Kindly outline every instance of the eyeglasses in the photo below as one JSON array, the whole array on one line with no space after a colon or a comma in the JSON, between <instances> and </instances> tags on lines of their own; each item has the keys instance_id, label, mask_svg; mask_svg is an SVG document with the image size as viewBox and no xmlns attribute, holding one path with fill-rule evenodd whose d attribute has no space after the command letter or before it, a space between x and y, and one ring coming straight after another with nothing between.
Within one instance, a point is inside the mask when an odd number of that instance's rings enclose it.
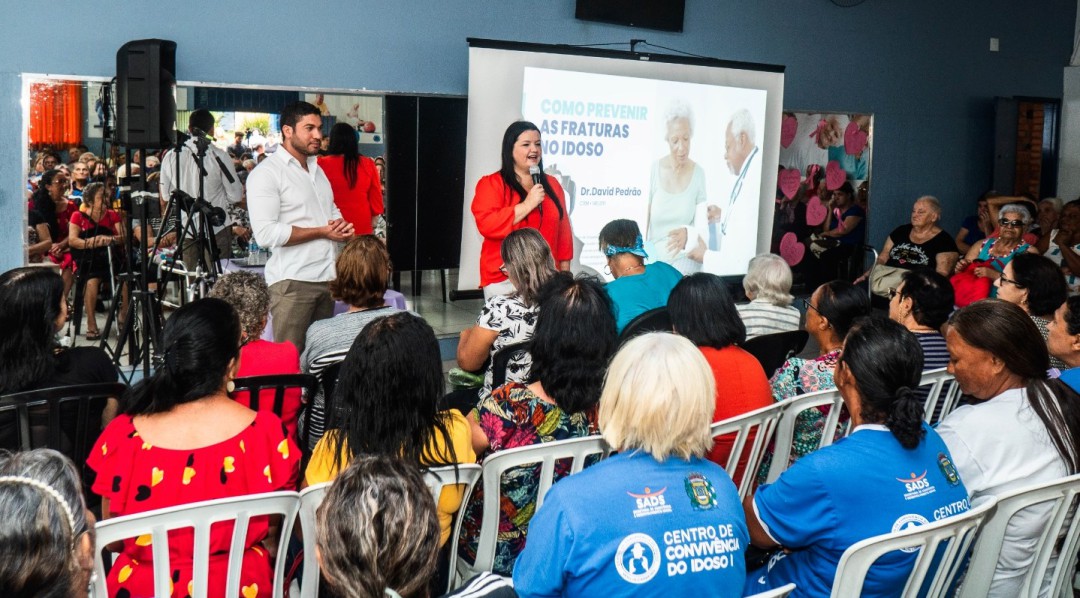
<instances>
[{"instance_id":1,"label":"eyeglasses","mask_svg":"<svg viewBox=\"0 0 1080 598\"><path fill-rule=\"evenodd\" d=\"M1023 220L1010 220L1002 218L998 221L1000 226L1004 228L1020 228L1024 226Z\"/></svg>"},{"instance_id":2,"label":"eyeglasses","mask_svg":"<svg viewBox=\"0 0 1080 598\"><path fill-rule=\"evenodd\" d=\"M999 279L1002 284L1011 284L1015 287L1019 289L1026 288L1021 284L1016 281L1017 280L1007 278L1004 274L1000 274Z\"/></svg>"},{"instance_id":3,"label":"eyeglasses","mask_svg":"<svg viewBox=\"0 0 1080 598\"><path fill-rule=\"evenodd\" d=\"M810 299L805 297L802 301L804 306L807 310L812 309L816 312L821 313L819 309L817 307L810 303Z\"/></svg>"},{"instance_id":4,"label":"eyeglasses","mask_svg":"<svg viewBox=\"0 0 1080 598\"><path fill-rule=\"evenodd\" d=\"M506 265L502 264L498 268L500 272L504 274L508 274L508 270Z\"/></svg>"}]
</instances>

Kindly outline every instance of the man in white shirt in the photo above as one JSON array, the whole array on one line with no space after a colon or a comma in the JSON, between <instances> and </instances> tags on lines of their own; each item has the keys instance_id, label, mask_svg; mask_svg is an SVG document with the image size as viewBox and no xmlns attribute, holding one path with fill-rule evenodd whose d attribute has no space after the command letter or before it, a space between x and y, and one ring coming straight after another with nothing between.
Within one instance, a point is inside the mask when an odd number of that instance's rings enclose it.
<instances>
[{"instance_id":1,"label":"man in white shirt","mask_svg":"<svg viewBox=\"0 0 1080 598\"><path fill-rule=\"evenodd\" d=\"M248 210L253 231L258 245L274 249L265 271L271 297L271 311L274 339L278 342L291 341L302 353L307 329L312 322L332 316L334 304L326 284L335 277L336 244L349 240L354 235L353 226L343 219L334 202L330 183L316 161L322 138L320 110L308 102L296 102L286 106L281 113L281 130L284 140L279 149L256 167L247 179Z\"/></svg>"},{"instance_id":2,"label":"man in white shirt","mask_svg":"<svg viewBox=\"0 0 1080 598\"><path fill-rule=\"evenodd\" d=\"M208 110L200 108L192 112L189 121L189 131L193 137L177 148L166 152L161 164L159 187L162 199L167 200L173 190L178 188L193 198L198 198L201 175L197 157L198 149L197 138L214 137L215 119ZM230 172L232 160L225 152L205 139L207 147L203 162L206 175L203 181L203 197L213 207L228 211L230 205L239 203L242 199L242 186L235 172ZM231 224L227 221L223 226L212 226L219 258L231 257L233 234ZM195 227L189 227L182 251L182 258L186 267L193 270L198 260L195 239L191 238L190 232L193 228L198 231L198 218L194 218ZM188 214L184 213L182 221L185 227L189 221ZM177 167L177 151L180 157L179 171Z\"/></svg>"}]
</instances>

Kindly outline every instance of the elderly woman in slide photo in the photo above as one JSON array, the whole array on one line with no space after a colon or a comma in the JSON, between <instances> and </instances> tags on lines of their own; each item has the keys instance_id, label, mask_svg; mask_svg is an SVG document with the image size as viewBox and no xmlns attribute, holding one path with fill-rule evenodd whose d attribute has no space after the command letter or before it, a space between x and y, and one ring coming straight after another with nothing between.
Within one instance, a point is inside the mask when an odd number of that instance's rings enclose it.
<instances>
[{"instance_id":1,"label":"elderly woman in slide photo","mask_svg":"<svg viewBox=\"0 0 1080 598\"><path fill-rule=\"evenodd\" d=\"M670 249L668 236L672 231L693 224L697 207L706 201L705 172L701 166L689 157L694 129L694 117L691 107L686 102L676 101L670 105L665 115L665 139L670 153L654 163L651 173L648 218L646 229L646 240L651 243L656 259L674 264L686 274L686 266L694 265L689 259L679 259L678 250ZM691 271L696 271L701 267L698 263Z\"/></svg>"}]
</instances>

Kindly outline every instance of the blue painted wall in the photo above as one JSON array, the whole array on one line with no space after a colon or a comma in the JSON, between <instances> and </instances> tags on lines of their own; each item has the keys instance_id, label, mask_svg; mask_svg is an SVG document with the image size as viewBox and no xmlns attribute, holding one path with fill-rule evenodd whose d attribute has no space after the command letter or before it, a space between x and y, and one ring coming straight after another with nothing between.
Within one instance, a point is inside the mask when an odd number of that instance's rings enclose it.
<instances>
[{"instance_id":1,"label":"blue painted wall","mask_svg":"<svg viewBox=\"0 0 1080 598\"><path fill-rule=\"evenodd\" d=\"M912 199L928 192L944 201L946 228L953 229L991 179L993 96L1062 96L1063 70L1071 52L1076 0L952 0L869 0L855 8L838 8L826 0L687 0L685 32L675 34L580 22L573 18L574 0L549 0L525 3L518 0L326 0L319 2L192 0L186 3L113 0L105 2L39 4L9 20L0 41L0 214L0 271L21 264L23 185L21 72L113 76L118 46L132 39L160 37L178 42L177 75L181 80L456 94L466 93L468 69L466 37L577 44L627 42L631 37L705 56L787 65L785 108L869 112L876 114L870 237L877 245L895 225L906 221ZM1001 52L989 53L989 37L1001 38Z\"/></svg>"}]
</instances>

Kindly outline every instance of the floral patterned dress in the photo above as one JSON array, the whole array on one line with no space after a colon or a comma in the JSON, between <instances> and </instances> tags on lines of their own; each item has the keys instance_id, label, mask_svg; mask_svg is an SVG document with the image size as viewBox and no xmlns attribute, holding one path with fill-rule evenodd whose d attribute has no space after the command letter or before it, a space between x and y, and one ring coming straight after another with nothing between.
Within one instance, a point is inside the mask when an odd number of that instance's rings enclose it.
<instances>
[{"instance_id":1,"label":"floral patterned dress","mask_svg":"<svg viewBox=\"0 0 1080 598\"><path fill-rule=\"evenodd\" d=\"M840 356L840 348L810 360L794 357L790 358L778 369L770 380L774 400L778 402L801 395L835 388L834 371ZM798 415L795 425L792 449L790 455L790 463L816 449L820 440L825 419L830 406L807 410ZM769 450L763 459L758 476L758 483L763 482L768 473L773 451ZM841 416L841 423L846 422L846 414Z\"/></svg>"},{"instance_id":2,"label":"floral patterned dress","mask_svg":"<svg viewBox=\"0 0 1080 598\"><path fill-rule=\"evenodd\" d=\"M201 501L296 488L300 451L274 413L259 411L249 426L233 438L205 447L189 450L159 448L142 441L130 415L117 416L99 438L86 464L98 474L91 490L109 501L110 515L119 516ZM149 534L125 542L108 576L108 596L117 598L154 596L153 560ZM264 517L251 519L241 573L241 595L247 598L272 595L272 567L268 553L260 543L268 535L268 519ZM169 533L169 560L172 570L173 598L191 596L193 533L190 529ZM232 523L219 523L212 528L209 579L210 596L222 596L227 572L228 554L233 528Z\"/></svg>"},{"instance_id":3,"label":"floral patterned dress","mask_svg":"<svg viewBox=\"0 0 1080 598\"><path fill-rule=\"evenodd\" d=\"M568 415L557 405L544 401L522 384L511 382L493 391L491 395L480 402L472 414L488 437L492 452L536 444L587 436L598 432L594 411ZM507 576L511 575L514 561L524 547L529 523L536 509L535 501L538 488L540 466L528 466L509 470L504 474L501 485L503 492L498 538L493 572ZM469 561L474 561L482 516L483 494L482 484L477 484L466 511L460 549ZM556 463L555 478L560 479L569 473L569 462Z\"/></svg>"}]
</instances>

